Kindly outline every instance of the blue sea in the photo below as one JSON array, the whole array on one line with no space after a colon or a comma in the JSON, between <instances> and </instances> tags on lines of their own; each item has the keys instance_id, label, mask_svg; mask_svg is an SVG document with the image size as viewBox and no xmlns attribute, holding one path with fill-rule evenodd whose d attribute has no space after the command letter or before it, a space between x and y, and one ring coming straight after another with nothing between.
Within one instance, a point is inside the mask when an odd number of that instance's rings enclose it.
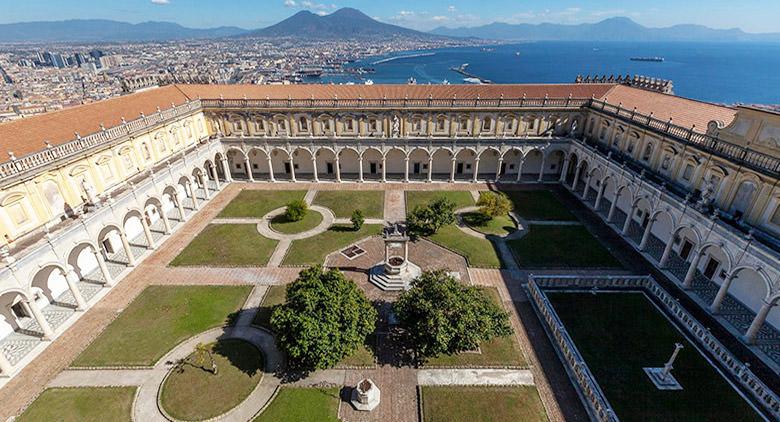
<instances>
[{"instance_id":1,"label":"blue sea","mask_svg":"<svg viewBox=\"0 0 780 422\"><path fill-rule=\"evenodd\" d=\"M529 43L483 47L450 48L421 51L436 53L431 56L400 59L378 64L372 63L383 58L412 54L417 52L395 53L387 56L371 57L355 63L350 66L375 68L376 73L361 75L325 75L320 81L326 83L361 82L369 78L375 83L406 83L412 76L419 83L463 83L464 76L449 69L468 63L468 71L482 78L498 83L562 83L573 82L578 74L637 74L672 80L677 95L718 103L780 104L780 44L764 43L636 43L614 42L535 42ZM665 58L665 62L637 62L628 60L636 56L660 56Z\"/></svg>"}]
</instances>

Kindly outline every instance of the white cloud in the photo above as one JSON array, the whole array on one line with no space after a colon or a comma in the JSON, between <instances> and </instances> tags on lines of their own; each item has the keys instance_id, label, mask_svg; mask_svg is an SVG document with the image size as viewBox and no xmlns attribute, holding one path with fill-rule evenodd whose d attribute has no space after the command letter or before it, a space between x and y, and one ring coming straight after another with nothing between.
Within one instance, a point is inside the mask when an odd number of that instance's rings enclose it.
<instances>
[{"instance_id":1,"label":"white cloud","mask_svg":"<svg viewBox=\"0 0 780 422\"><path fill-rule=\"evenodd\" d=\"M394 15L382 20L406 27L421 30L429 30L442 25L453 26L471 26L480 25L486 23L479 16L468 14L460 14L456 13L444 14L435 14L425 11L401 10ZM446 10L456 12L458 11L452 6Z\"/></svg>"},{"instance_id":2,"label":"white cloud","mask_svg":"<svg viewBox=\"0 0 780 422\"><path fill-rule=\"evenodd\" d=\"M327 11L334 10L339 7L335 4L330 4L318 3L314 1L308 0L284 0L284 6L288 8L297 8L315 11L317 14L322 15L327 14Z\"/></svg>"},{"instance_id":3,"label":"white cloud","mask_svg":"<svg viewBox=\"0 0 780 422\"><path fill-rule=\"evenodd\" d=\"M165 5L170 4L170 0L151 0L151 3L158 5Z\"/></svg>"},{"instance_id":4,"label":"white cloud","mask_svg":"<svg viewBox=\"0 0 780 422\"><path fill-rule=\"evenodd\" d=\"M289 8L298 6L295 0L285 0L284 2L284 6Z\"/></svg>"}]
</instances>

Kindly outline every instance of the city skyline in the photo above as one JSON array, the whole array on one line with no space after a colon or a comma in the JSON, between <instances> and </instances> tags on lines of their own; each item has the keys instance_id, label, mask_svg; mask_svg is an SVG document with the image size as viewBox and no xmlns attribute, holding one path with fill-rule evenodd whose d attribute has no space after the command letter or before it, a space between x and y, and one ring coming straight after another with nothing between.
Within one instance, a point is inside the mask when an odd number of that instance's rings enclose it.
<instances>
[{"instance_id":1,"label":"city skyline","mask_svg":"<svg viewBox=\"0 0 780 422\"><path fill-rule=\"evenodd\" d=\"M278 22L301 10L306 10L320 14L328 14L342 7L354 7L380 21L420 30L430 30L440 26L454 27L483 25L494 22L519 23L536 23L545 22L567 24L590 23L617 16L628 17L643 25L654 27L665 27L680 24L698 24L720 29L737 28L753 33L780 32L780 25L774 17L780 15L780 4L769 4L761 0L746 0L736 10L731 2L698 0L682 3L669 0L659 0L647 6L632 4L630 8L603 0L592 1L560 0L553 3L536 0L517 2L506 0L489 0L477 4L463 0L428 0L423 2L407 0L400 0L389 4L361 1L266 0L261 4L247 0L238 0L227 3L202 0L119 0L108 3L93 0L56 2L49 0L32 0L21 3L8 0L0 0L0 6L4 11L0 23L7 23L72 19L108 19L135 23L149 21L168 21L195 28L234 26L250 29L261 28Z\"/></svg>"}]
</instances>

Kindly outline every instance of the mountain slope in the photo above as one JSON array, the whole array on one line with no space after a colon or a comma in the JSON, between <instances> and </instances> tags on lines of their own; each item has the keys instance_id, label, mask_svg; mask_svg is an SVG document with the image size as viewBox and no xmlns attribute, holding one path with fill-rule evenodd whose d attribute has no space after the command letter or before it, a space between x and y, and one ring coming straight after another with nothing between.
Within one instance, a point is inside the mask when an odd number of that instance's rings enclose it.
<instances>
[{"instance_id":1,"label":"mountain slope","mask_svg":"<svg viewBox=\"0 0 780 422\"><path fill-rule=\"evenodd\" d=\"M443 38L443 36L430 34L376 21L370 17L353 8L342 8L328 15L320 16L307 11L302 11L274 25L241 35L247 37L290 37L312 39L346 39L399 36L403 37L428 39L433 38Z\"/></svg>"},{"instance_id":2,"label":"mountain slope","mask_svg":"<svg viewBox=\"0 0 780 422\"><path fill-rule=\"evenodd\" d=\"M433 30L433 34L457 37L475 37L487 39L518 40L581 41L780 41L780 33L768 34L754 34L746 33L739 29L715 29L697 25L679 25L663 28L649 28L641 25L628 18L618 17L591 24L565 25L548 23L534 24L516 24L496 23L475 27L464 27L456 28L440 27Z\"/></svg>"},{"instance_id":3,"label":"mountain slope","mask_svg":"<svg viewBox=\"0 0 780 422\"><path fill-rule=\"evenodd\" d=\"M161 41L179 39L202 38L213 38L236 35L247 31L236 27L223 27L204 29L187 28L175 23L165 22L146 22L135 24L109 20L93 19L79 20L29 22L7 24L0 24L0 42L93 42L116 41L143 41L156 40Z\"/></svg>"}]
</instances>

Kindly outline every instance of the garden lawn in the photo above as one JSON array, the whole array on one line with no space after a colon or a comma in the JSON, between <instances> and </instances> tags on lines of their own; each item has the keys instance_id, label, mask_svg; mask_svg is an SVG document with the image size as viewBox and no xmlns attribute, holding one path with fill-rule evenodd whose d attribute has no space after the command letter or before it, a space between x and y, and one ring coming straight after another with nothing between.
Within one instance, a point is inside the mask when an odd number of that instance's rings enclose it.
<instances>
[{"instance_id":1,"label":"garden lawn","mask_svg":"<svg viewBox=\"0 0 780 422\"><path fill-rule=\"evenodd\" d=\"M318 191L313 202L314 205L319 205L330 209L337 218L350 218L354 210L358 209L362 211L365 218L383 218L384 210L384 191L358 191L334 190L332 191Z\"/></svg>"},{"instance_id":2,"label":"garden lawn","mask_svg":"<svg viewBox=\"0 0 780 422\"><path fill-rule=\"evenodd\" d=\"M237 339L229 339L206 345L213 350L213 357L218 369L216 374L206 371L200 365L210 366L208 359L202 363L197 362L192 354L180 370L174 368L163 384L160 395L161 405L169 415L178 420L201 420L213 418L230 410L242 402L255 388L262 378L263 358L261 352L251 343Z\"/></svg>"},{"instance_id":3,"label":"garden lawn","mask_svg":"<svg viewBox=\"0 0 780 422\"><path fill-rule=\"evenodd\" d=\"M266 292L252 322L253 325L265 328L269 330L271 329L270 324L270 319L274 306L279 305L284 303L286 299L286 285L271 285Z\"/></svg>"},{"instance_id":4,"label":"garden lawn","mask_svg":"<svg viewBox=\"0 0 780 422\"><path fill-rule=\"evenodd\" d=\"M219 214L218 217L223 218L261 218L270 211L285 206L293 200L302 200L307 192L305 191L245 190L242 190Z\"/></svg>"},{"instance_id":5,"label":"garden lawn","mask_svg":"<svg viewBox=\"0 0 780 422\"><path fill-rule=\"evenodd\" d=\"M258 234L255 224L210 224L189 243L169 265L174 266L214 266L218 267L233 266L266 266L278 242L279 241L266 238Z\"/></svg>"},{"instance_id":6,"label":"garden lawn","mask_svg":"<svg viewBox=\"0 0 780 422\"><path fill-rule=\"evenodd\" d=\"M331 252L336 251L366 237L380 234L382 230L383 226L378 224L364 224L360 230L355 231L351 225L333 225L326 231L315 236L304 239L293 241L283 260L283 265L289 265L298 266L323 264L326 256Z\"/></svg>"},{"instance_id":7,"label":"garden lawn","mask_svg":"<svg viewBox=\"0 0 780 422\"><path fill-rule=\"evenodd\" d=\"M422 391L422 402L424 418L424 422L512 422L521 421L526 422L547 421L546 413L536 388L532 386L502 387L435 386L423 386Z\"/></svg>"},{"instance_id":8,"label":"garden lawn","mask_svg":"<svg viewBox=\"0 0 780 422\"><path fill-rule=\"evenodd\" d=\"M514 211L523 218L527 220L570 221L577 221L577 219L558 199L551 191L545 190L536 190L532 191L504 191L513 203Z\"/></svg>"},{"instance_id":9,"label":"garden lawn","mask_svg":"<svg viewBox=\"0 0 780 422\"><path fill-rule=\"evenodd\" d=\"M132 416L132 405L135 395L136 387L85 387L81 388L48 388L15 420L19 422L48 422L52 421L67 422L130 421Z\"/></svg>"},{"instance_id":10,"label":"garden lawn","mask_svg":"<svg viewBox=\"0 0 780 422\"><path fill-rule=\"evenodd\" d=\"M305 421L328 422L338 422L338 408L340 397L338 388L306 388L282 387L269 406L259 415L255 418L253 422L301 422Z\"/></svg>"},{"instance_id":11,"label":"garden lawn","mask_svg":"<svg viewBox=\"0 0 780 422\"><path fill-rule=\"evenodd\" d=\"M620 267L622 266L607 249L582 225L568 225L564 226L544 225L531 225L528 232L524 237L507 242L521 267L527 267L538 268L542 267L559 268L597 268Z\"/></svg>"},{"instance_id":12,"label":"garden lawn","mask_svg":"<svg viewBox=\"0 0 780 422\"><path fill-rule=\"evenodd\" d=\"M441 227L434 235L429 237L430 240L463 256L468 260L468 266L482 268L501 268L501 262L493 244L490 240L478 238L467 234L461 231L456 225L452 224Z\"/></svg>"},{"instance_id":13,"label":"garden lawn","mask_svg":"<svg viewBox=\"0 0 780 422\"><path fill-rule=\"evenodd\" d=\"M470 192L466 191L405 191L406 209L407 214L413 210L417 206L426 206L427 204L440 197L445 197L456 204L455 209L465 208L463 207L473 206L475 202Z\"/></svg>"},{"instance_id":14,"label":"garden lawn","mask_svg":"<svg viewBox=\"0 0 780 422\"><path fill-rule=\"evenodd\" d=\"M657 309L642 293L547 293L550 301L594 376L621 421L759 421L759 417L749 405ZM673 374L684 390L674 391L658 390L643 371L643 367L662 367L672 352L676 342L684 345L674 365Z\"/></svg>"},{"instance_id":15,"label":"garden lawn","mask_svg":"<svg viewBox=\"0 0 780 422\"><path fill-rule=\"evenodd\" d=\"M491 340L480 345L480 353L467 352L450 355L441 355L425 362L425 367L463 367L467 366L490 367L528 367L527 363L517 341L514 332L510 335L505 337L498 337ZM503 310L505 310L498 292L495 288L483 288L482 290Z\"/></svg>"},{"instance_id":16,"label":"garden lawn","mask_svg":"<svg viewBox=\"0 0 780 422\"><path fill-rule=\"evenodd\" d=\"M230 323L244 303L251 290L252 286L149 286L71 363L73 367L134 366L151 366L180 342L209 329Z\"/></svg>"},{"instance_id":17,"label":"garden lawn","mask_svg":"<svg viewBox=\"0 0 780 422\"><path fill-rule=\"evenodd\" d=\"M487 235L495 235L503 237L508 235L517 230L513 220L507 215L495 217L488 219L482 214L478 212L470 212L462 215L463 220L470 228Z\"/></svg>"},{"instance_id":18,"label":"garden lawn","mask_svg":"<svg viewBox=\"0 0 780 422\"><path fill-rule=\"evenodd\" d=\"M289 221L284 213L272 219L270 226L274 231L286 234L292 234L301 233L312 229L318 226L323 221L323 216L319 212L312 210L308 210L303 218L298 221Z\"/></svg>"}]
</instances>

